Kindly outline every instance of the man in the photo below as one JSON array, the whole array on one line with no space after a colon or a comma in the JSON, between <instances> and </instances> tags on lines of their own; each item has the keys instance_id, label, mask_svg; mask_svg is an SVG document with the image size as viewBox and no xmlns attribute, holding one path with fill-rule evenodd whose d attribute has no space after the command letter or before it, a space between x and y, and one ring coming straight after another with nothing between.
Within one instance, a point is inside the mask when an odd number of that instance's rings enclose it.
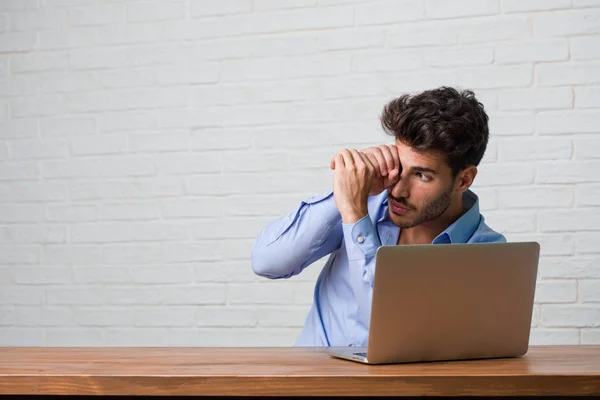
<instances>
[{"instance_id":1,"label":"man","mask_svg":"<svg viewBox=\"0 0 600 400\"><path fill-rule=\"evenodd\" d=\"M376 249L382 245L496 242L505 242L506 238L488 227L480 213L478 197L469 189L477 174L477 167L483 156L488 142L488 116L472 92L442 87L415 95L403 95L387 104L383 109L381 120L384 130L395 137L395 144L378 146L361 151L344 149L332 158L330 167L334 170L332 191L303 201L298 208L271 223L260 233L252 250L252 268L256 274L272 279L287 278L300 273L307 266L326 255L330 255L316 283L313 304L297 341L296 346L367 346L368 339Z\"/></svg>"}]
</instances>

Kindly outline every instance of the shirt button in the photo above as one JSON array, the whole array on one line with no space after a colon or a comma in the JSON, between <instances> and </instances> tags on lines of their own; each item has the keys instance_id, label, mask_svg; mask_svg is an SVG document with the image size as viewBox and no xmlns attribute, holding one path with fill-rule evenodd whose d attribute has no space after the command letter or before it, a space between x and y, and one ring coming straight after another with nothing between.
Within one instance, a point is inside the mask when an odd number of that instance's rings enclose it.
<instances>
[{"instance_id":1,"label":"shirt button","mask_svg":"<svg viewBox=\"0 0 600 400\"><path fill-rule=\"evenodd\" d=\"M357 242L359 243L363 243L365 239L364 238L363 236L358 236L357 238Z\"/></svg>"}]
</instances>

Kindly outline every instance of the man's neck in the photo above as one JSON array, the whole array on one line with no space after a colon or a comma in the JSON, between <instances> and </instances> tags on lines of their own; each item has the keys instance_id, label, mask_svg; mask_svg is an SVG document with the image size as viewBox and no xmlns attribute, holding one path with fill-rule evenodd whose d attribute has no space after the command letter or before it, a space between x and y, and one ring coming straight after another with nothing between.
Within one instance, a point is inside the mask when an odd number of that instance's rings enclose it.
<instances>
[{"instance_id":1,"label":"man's neck","mask_svg":"<svg viewBox=\"0 0 600 400\"><path fill-rule=\"evenodd\" d=\"M444 213L434 220L423 223L414 227L401 229L398 241L398 245L425 244L431 244L436 237L462 216L465 212L463 205L462 197L454 202Z\"/></svg>"}]
</instances>

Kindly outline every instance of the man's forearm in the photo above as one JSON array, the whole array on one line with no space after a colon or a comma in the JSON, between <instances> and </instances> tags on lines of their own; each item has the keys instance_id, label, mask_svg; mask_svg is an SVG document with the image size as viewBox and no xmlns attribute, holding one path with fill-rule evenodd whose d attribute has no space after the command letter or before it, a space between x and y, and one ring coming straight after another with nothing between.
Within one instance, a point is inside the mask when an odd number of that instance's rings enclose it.
<instances>
[{"instance_id":1,"label":"man's forearm","mask_svg":"<svg viewBox=\"0 0 600 400\"><path fill-rule=\"evenodd\" d=\"M305 200L297 209L278 219L269 224L259 235L252 250L252 268L256 274L272 279L286 278L300 273L304 268L320 258L334 251L340 247L342 238L341 216L335 205L332 192L328 192L324 195Z\"/></svg>"}]
</instances>

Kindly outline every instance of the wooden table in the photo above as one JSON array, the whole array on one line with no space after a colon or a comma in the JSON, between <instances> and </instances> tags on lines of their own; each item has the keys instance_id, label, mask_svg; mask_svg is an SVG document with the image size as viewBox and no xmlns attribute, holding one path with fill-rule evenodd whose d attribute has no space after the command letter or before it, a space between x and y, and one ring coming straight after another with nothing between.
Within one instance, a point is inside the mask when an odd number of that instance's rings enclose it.
<instances>
[{"instance_id":1,"label":"wooden table","mask_svg":"<svg viewBox=\"0 0 600 400\"><path fill-rule=\"evenodd\" d=\"M0 394L73 395L98 395L259 396L533 396L538 395L553 396L600 395L600 346L532 346L526 356L521 358L369 366L329 357L323 348L103 348L0 348Z\"/></svg>"}]
</instances>

